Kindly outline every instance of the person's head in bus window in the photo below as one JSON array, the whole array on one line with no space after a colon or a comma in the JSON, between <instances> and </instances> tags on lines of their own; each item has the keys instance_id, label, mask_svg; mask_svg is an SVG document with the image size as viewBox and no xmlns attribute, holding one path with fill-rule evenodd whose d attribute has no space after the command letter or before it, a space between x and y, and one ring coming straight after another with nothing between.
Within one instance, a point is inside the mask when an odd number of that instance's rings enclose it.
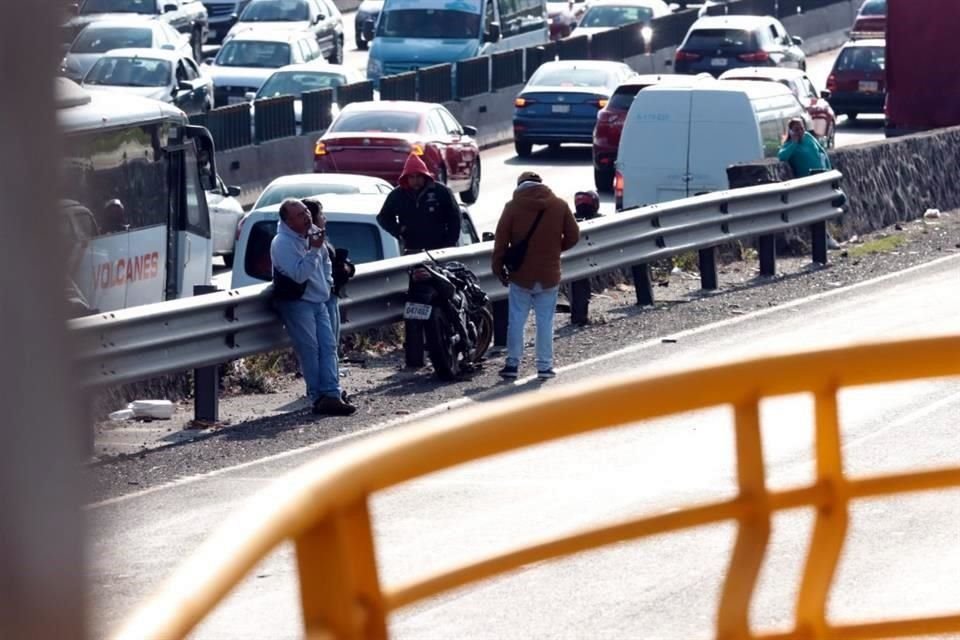
<instances>
[{"instance_id":1,"label":"person's head in bus window","mask_svg":"<svg viewBox=\"0 0 960 640\"><path fill-rule=\"evenodd\" d=\"M102 208L101 218L99 225L102 233L109 233L123 231L128 228L125 207L120 199L115 198L107 201Z\"/></svg>"}]
</instances>

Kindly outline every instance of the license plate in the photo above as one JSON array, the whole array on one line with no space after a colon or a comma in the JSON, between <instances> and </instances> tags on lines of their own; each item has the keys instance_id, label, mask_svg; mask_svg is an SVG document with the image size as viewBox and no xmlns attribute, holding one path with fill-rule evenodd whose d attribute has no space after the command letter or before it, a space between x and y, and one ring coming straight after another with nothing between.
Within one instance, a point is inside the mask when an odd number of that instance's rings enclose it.
<instances>
[{"instance_id":1,"label":"license plate","mask_svg":"<svg viewBox=\"0 0 960 640\"><path fill-rule=\"evenodd\" d=\"M569 113L570 109L570 105L564 105L552 105L552 113Z\"/></svg>"},{"instance_id":2,"label":"license plate","mask_svg":"<svg viewBox=\"0 0 960 640\"><path fill-rule=\"evenodd\" d=\"M403 315L404 319L419 320L427 320L430 318L432 310L432 306L427 304L411 303L407 302L405 305Z\"/></svg>"},{"instance_id":3,"label":"license plate","mask_svg":"<svg viewBox=\"0 0 960 640\"><path fill-rule=\"evenodd\" d=\"M878 92L878 82L874 81L859 81L859 92L872 93Z\"/></svg>"},{"instance_id":4,"label":"license plate","mask_svg":"<svg viewBox=\"0 0 960 640\"><path fill-rule=\"evenodd\" d=\"M719 67L724 67L728 65L728 58L713 58L711 61L712 66Z\"/></svg>"}]
</instances>

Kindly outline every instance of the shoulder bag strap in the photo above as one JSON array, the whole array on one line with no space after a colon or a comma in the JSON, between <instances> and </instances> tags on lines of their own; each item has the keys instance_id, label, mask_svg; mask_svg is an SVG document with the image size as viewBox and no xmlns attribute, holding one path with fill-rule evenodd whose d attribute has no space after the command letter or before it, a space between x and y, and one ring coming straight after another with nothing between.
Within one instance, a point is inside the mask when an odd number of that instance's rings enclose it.
<instances>
[{"instance_id":1,"label":"shoulder bag strap","mask_svg":"<svg viewBox=\"0 0 960 640\"><path fill-rule=\"evenodd\" d=\"M524 244L527 244L535 231L544 214L545 209L541 209L538 213L533 224L525 237L523 241Z\"/></svg>"}]
</instances>

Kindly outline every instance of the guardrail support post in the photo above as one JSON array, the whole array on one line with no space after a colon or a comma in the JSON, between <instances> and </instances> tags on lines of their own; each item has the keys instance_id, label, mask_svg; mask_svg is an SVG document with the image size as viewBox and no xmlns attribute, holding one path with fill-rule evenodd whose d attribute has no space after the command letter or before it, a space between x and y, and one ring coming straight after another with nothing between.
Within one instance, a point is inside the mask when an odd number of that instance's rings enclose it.
<instances>
[{"instance_id":1,"label":"guardrail support post","mask_svg":"<svg viewBox=\"0 0 960 640\"><path fill-rule=\"evenodd\" d=\"M714 246L709 248L699 250L699 268L701 276L701 287L705 290L714 290L718 288L716 265L716 261L715 257L716 253Z\"/></svg>"},{"instance_id":2,"label":"guardrail support post","mask_svg":"<svg viewBox=\"0 0 960 640\"><path fill-rule=\"evenodd\" d=\"M639 265L632 265L631 270L634 283L638 306L650 306L654 304L653 292L649 264L644 263Z\"/></svg>"},{"instance_id":3,"label":"guardrail support post","mask_svg":"<svg viewBox=\"0 0 960 640\"><path fill-rule=\"evenodd\" d=\"M576 280L572 282L570 288L571 323L577 325L583 326L589 323L588 314L591 291L589 279Z\"/></svg>"},{"instance_id":4,"label":"guardrail support post","mask_svg":"<svg viewBox=\"0 0 960 640\"><path fill-rule=\"evenodd\" d=\"M821 264L827 264L828 260L827 253L827 236L826 221L819 221L810 225L810 229L812 241L812 255L813 262Z\"/></svg>"},{"instance_id":5,"label":"guardrail support post","mask_svg":"<svg viewBox=\"0 0 960 640\"><path fill-rule=\"evenodd\" d=\"M505 347L507 342L507 330L509 310L508 302L506 299L496 301L492 303L492 307L494 319L494 345L498 347Z\"/></svg>"},{"instance_id":6,"label":"guardrail support post","mask_svg":"<svg viewBox=\"0 0 960 640\"><path fill-rule=\"evenodd\" d=\"M219 365L205 367L194 369L194 419L199 422L214 423L218 422L219 378L218 373ZM193 292L194 296L212 293L220 290L214 285L195 285Z\"/></svg>"},{"instance_id":7,"label":"guardrail support post","mask_svg":"<svg viewBox=\"0 0 960 640\"><path fill-rule=\"evenodd\" d=\"M762 276L773 276L776 274L775 235L771 234L758 237L758 251L760 274Z\"/></svg>"}]
</instances>

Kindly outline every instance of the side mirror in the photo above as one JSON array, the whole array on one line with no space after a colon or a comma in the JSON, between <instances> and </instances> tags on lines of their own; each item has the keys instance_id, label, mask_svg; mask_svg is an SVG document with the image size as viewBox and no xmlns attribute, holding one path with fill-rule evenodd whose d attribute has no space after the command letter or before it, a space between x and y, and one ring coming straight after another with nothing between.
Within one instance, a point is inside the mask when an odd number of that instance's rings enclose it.
<instances>
[{"instance_id":1,"label":"side mirror","mask_svg":"<svg viewBox=\"0 0 960 640\"><path fill-rule=\"evenodd\" d=\"M362 28L362 33L365 40L370 41L374 40L374 35L375 23L373 19L367 19L363 21Z\"/></svg>"},{"instance_id":2,"label":"side mirror","mask_svg":"<svg viewBox=\"0 0 960 640\"><path fill-rule=\"evenodd\" d=\"M244 95L244 99L248 102L252 102L254 101L256 97L256 93L254 92L246 92Z\"/></svg>"},{"instance_id":3,"label":"side mirror","mask_svg":"<svg viewBox=\"0 0 960 640\"><path fill-rule=\"evenodd\" d=\"M492 232L487 231L482 233L481 238L482 242L487 242L494 241L495 239L495 234Z\"/></svg>"},{"instance_id":4,"label":"side mirror","mask_svg":"<svg viewBox=\"0 0 960 640\"><path fill-rule=\"evenodd\" d=\"M827 100L831 97L831 92L827 90L823 90L821 91L820 92L820 98Z\"/></svg>"},{"instance_id":5,"label":"side mirror","mask_svg":"<svg viewBox=\"0 0 960 640\"><path fill-rule=\"evenodd\" d=\"M478 131L476 127L467 125L462 126L463 134L469 136L476 136Z\"/></svg>"},{"instance_id":6,"label":"side mirror","mask_svg":"<svg viewBox=\"0 0 960 640\"><path fill-rule=\"evenodd\" d=\"M796 46L800 46L803 44L804 40L801 38L796 36L792 36L791 39L792 43Z\"/></svg>"},{"instance_id":7,"label":"side mirror","mask_svg":"<svg viewBox=\"0 0 960 640\"><path fill-rule=\"evenodd\" d=\"M240 195L242 190L239 186L226 186L226 194L231 197L236 197Z\"/></svg>"},{"instance_id":8,"label":"side mirror","mask_svg":"<svg viewBox=\"0 0 960 640\"><path fill-rule=\"evenodd\" d=\"M176 12L179 8L177 4L173 3L165 3L163 6L163 13Z\"/></svg>"},{"instance_id":9,"label":"side mirror","mask_svg":"<svg viewBox=\"0 0 960 640\"><path fill-rule=\"evenodd\" d=\"M318 13L315 17L313 21L313 24L317 24L321 22L326 19L325 15L321 13Z\"/></svg>"},{"instance_id":10,"label":"side mirror","mask_svg":"<svg viewBox=\"0 0 960 640\"><path fill-rule=\"evenodd\" d=\"M203 64L206 65L213 65L215 58L213 57L208 57L203 60Z\"/></svg>"},{"instance_id":11,"label":"side mirror","mask_svg":"<svg viewBox=\"0 0 960 640\"><path fill-rule=\"evenodd\" d=\"M500 24L496 22L492 22L489 26L489 30L484 33L484 42L493 43L499 42L501 38L502 34Z\"/></svg>"}]
</instances>

